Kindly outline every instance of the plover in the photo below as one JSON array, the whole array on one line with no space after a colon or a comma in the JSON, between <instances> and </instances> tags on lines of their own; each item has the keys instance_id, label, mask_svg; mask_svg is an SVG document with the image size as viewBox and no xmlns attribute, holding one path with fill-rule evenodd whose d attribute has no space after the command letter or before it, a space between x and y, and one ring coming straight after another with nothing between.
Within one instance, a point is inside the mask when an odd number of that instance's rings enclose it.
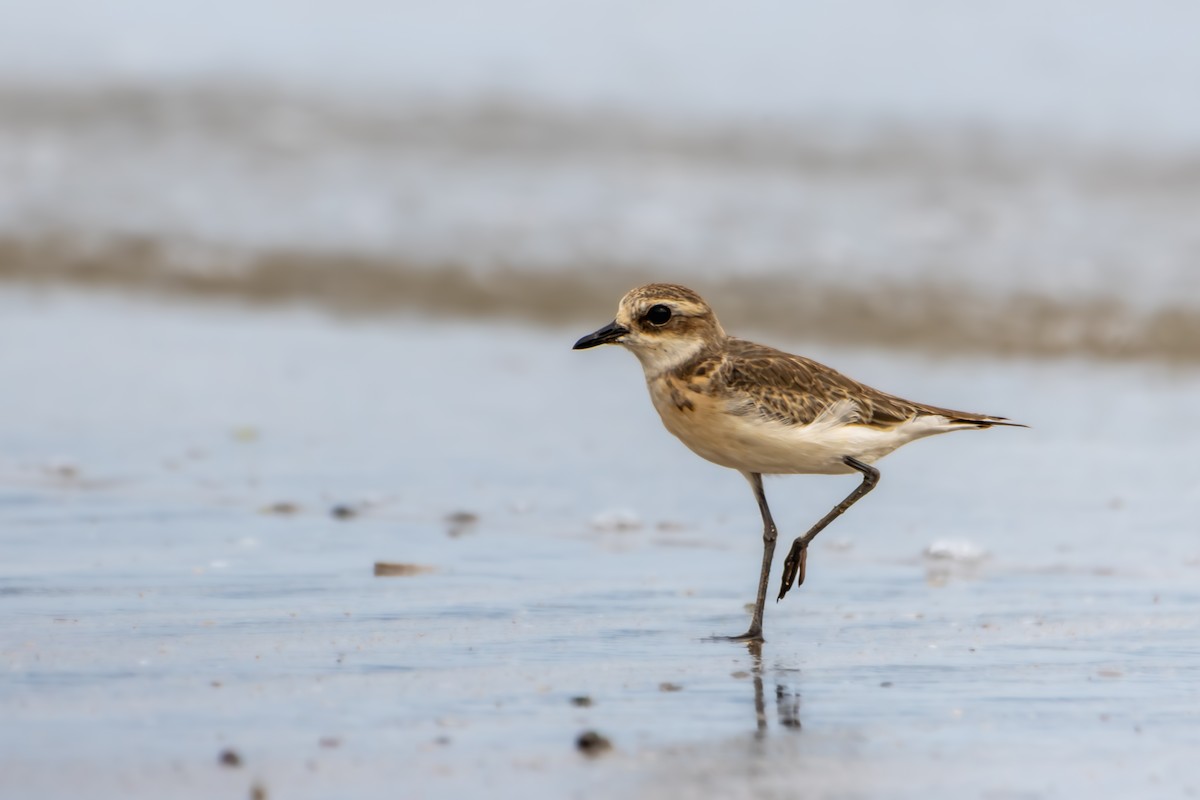
<instances>
[{"instance_id":1,"label":"plover","mask_svg":"<svg viewBox=\"0 0 1200 800\"><path fill-rule=\"evenodd\" d=\"M816 361L727 335L710 306L695 292L680 285L656 283L633 289L622 298L614 321L575 342L573 350L618 343L633 352L643 367L652 401L666 428L694 452L711 462L740 471L752 487L762 517L764 549L757 598L749 630L733 640L762 641L762 619L777 533L763 488L763 474L862 474L861 484L805 533L794 540L786 558L778 601L804 580L808 546L817 534L877 485L880 472L871 464L899 447L920 438L951 431L1005 425L1025 427L1001 417L951 410L905 400L861 384Z\"/></svg>"}]
</instances>

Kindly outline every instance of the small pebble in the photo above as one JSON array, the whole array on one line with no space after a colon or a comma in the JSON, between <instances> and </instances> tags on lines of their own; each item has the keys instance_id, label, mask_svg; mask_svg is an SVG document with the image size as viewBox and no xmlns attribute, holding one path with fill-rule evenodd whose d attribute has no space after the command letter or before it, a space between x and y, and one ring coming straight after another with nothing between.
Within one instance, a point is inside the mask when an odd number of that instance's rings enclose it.
<instances>
[{"instance_id":1,"label":"small pebble","mask_svg":"<svg viewBox=\"0 0 1200 800\"><path fill-rule=\"evenodd\" d=\"M429 566L408 563L394 562L376 562L374 565L374 575L378 577L397 577L418 575L433 572L436 568Z\"/></svg>"},{"instance_id":2,"label":"small pebble","mask_svg":"<svg viewBox=\"0 0 1200 800\"><path fill-rule=\"evenodd\" d=\"M468 533L479 520L479 516L474 513L466 511L458 511L447 515L444 520L448 523L447 534L452 537L458 537Z\"/></svg>"},{"instance_id":3,"label":"small pebble","mask_svg":"<svg viewBox=\"0 0 1200 800\"><path fill-rule=\"evenodd\" d=\"M298 505L294 503L286 501L280 501L272 504L263 508L262 513L268 514L287 515L291 515L296 513L300 510Z\"/></svg>"},{"instance_id":4,"label":"small pebble","mask_svg":"<svg viewBox=\"0 0 1200 800\"><path fill-rule=\"evenodd\" d=\"M338 504L331 508L330 513L333 518L344 520L356 517L359 513L357 509L349 505L343 504Z\"/></svg>"},{"instance_id":5,"label":"small pebble","mask_svg":"<svg viewBox=\"0 0 1200 800\"><path fill-rule=\"evenodd\" d=\"M663 682L659 684L659 690L663 692L677 692L683 689L681 685L669 682Z\"/></svg>"},{"instance_id":6,"label":"small pebble","mask_svg":"<svg viewBox=\"0 0 1200 800\"><path fill-rule=\"evenodd\" d=\"M230 748L221 751L217 759L221 765L226 767L235 768L242 766L242 759L238 752Z\"/></svg>"},{"instance_id":7,"label":"small pebble","mask_svg":"<svg viewBox=\"0 0 1200 800\"><path fill-rule=\"evenodd\" d=\"M74 480L80 477L80 469L78 465L68 461L58 461L45 466L45 471L52 476L64 480Z\"/></svg>"},{"instance_id":8,"label":"small pebble","mask_svg":"<svg viewBox=\"0 0 1200 800\"><path fill-rule=\"evenodd\" d=\"M612 744L607 738L595 731L585 731L579 735L576 741L576 748L588 756L595 756L612 749Z\"/></svg>"},{"instance_id":9,"label":"small pebble","mask_svg":"<svg viewBox=\"0 0 1200 800\"><path fill-rule=\"evenodd\" d=\"M251 788L250 795L250 800L267 800L268 795L265 787L258 783L254 783Z\"/></svg>"},{"instance_id":10,"label":"small pebble","mask_svg":"<svg viewBox=\"0 0 1200 800\"><path fill-rule=\"evenodd\" d=\"M593 701L590 696L583 695L572 697L570 700L571 704L577 707L590 707L593 705Z\"/></svg>"}]
</instances>

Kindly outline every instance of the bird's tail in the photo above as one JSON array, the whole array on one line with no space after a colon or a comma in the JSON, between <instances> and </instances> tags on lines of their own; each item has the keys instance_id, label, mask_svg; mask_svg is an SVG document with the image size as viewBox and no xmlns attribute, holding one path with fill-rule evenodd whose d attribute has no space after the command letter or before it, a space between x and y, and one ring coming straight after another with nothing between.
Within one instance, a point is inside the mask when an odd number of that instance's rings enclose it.
<instances>
[{"instance_id":1,"label":"bird's tail","mask_svg":"<svg viewBox=\"0 0 1200 800\"><path fill-rule=\"evenodd\" d=\"M943 417L950 426L963 428L970 427L983 429L995 426L1022 427L1027 429L1029 426L1024 424L1010 421L1008 418L929 406L922 406L919 415L931 415Z\"/></svg>"},{"instance_id":2,"label":"bird's tail","mask_svg":"<svg viewBox=\"0 0 1200 800\"><path fill-rule=\"evenodd\" d=\"M987 415L980 415L957 412L944 413L951 425L984 429L996 426L1019 427L1028 428L1028 425L1011 421L1006 418Z\"/></svg>"}]
</instances>

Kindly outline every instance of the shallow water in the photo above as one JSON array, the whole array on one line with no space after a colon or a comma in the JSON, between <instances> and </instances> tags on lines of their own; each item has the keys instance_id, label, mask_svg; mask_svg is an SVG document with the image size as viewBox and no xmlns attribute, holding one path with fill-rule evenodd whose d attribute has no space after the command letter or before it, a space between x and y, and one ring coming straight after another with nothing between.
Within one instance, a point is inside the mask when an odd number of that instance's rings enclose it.
<instances>
[{"instance_id":1,"label":"shallow water","mask_svg":"<svg viewBox=\"0 0 1200 800\"><path fill-rule=\"evenodd\" d=\"M630 796L1055 797L1189 796L1200 790L1194 755L1200 742L1200 471L1177 421L1200 389L1200 373L1149 366L946 360L780 342L902 396L1011 416L1032 429L973 432L917 444L886 459L879 488L816 541L805 586L768 610L763 651L702 638L744 629L761 551L756 508L741 477L696 459L659 428L634 360L620 351L569 352L577 332L404 316L389 320L331 319L311 312L137 302L107 296L0 292L0 359L6 420L0 475L1 567L0 787L6 796L209 796L261 787L271 796ZM850 490L848 479L792 476L766 485L786 540ZM575 737L594 728L614 746L594 760L575 752ZM379 560L433 568L408 577L373 577ZM218 765L223 748L239 752L241 768ZM959 558L923 556L930 544Z\"/></svg>"}]
</instances>

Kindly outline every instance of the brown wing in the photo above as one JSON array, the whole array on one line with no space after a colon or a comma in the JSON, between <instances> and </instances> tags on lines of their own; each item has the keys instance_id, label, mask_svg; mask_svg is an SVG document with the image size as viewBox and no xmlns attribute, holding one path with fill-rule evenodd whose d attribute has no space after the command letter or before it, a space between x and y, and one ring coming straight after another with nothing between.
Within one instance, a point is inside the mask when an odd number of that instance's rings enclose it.
<instances>
[{"instance_id":1,"label":"brown wing","mask_svg":"<svg viewBox=\"0 0 1200 800\"><path fill-rule=\"evenodd\" d=\"M720 387L743 398L744 413L754 413L789 424L808 424L839 401L851 401L857 409L857 422L874 427L887 427L924 415L940 415L965 425L985 427L995 424L1009 424L1002 418L923 405L881 392L851 379L816 361L743 340L729 339L712 376L712 389Z\"/></svg>"}]
</instances>

